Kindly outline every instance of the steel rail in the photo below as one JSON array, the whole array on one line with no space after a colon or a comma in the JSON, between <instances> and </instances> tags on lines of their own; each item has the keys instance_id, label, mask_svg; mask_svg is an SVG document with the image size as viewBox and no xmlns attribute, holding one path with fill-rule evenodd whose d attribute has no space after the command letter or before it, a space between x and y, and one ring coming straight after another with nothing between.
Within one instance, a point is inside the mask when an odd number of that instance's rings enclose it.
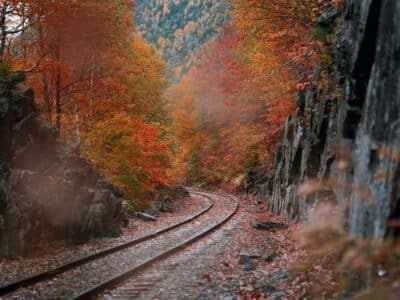
<instances>
[{"instance_id":1,"label":"steel rail","mask_svg":"<svg viewBox=\"0 0 400 300\"><path fill-rule=\"evenodd\" d=\"M214 205L209 197L205 197L210 201L207 207L196 214L188 218L183 221L159 230L148 235L131 240L117 246L111 247L71 261L56 268L36 273L32 275L19 280L17 280L0 287L0 297L12 293L20 288L29 286L39 282L47 280L74 268L78 267L86 263L108 255L149 240L182 226L193 221L210 210ZM192 193L195 194L201 195L198 193Z\"/></svg>"},{"instance_id":2,"label":"steel rail","mask_svg":"<svg viewBox=\"0 0 400 300\"><path fill-rule=\"evenodd\" d=\"M215 225L210 228L191 238L186 240L178 245L173 247L154 257L149 259L143 263L126 271L120 273L111 278L104 281L88 289L77 295L72 298L73 300L84 299L94 299L97 295L105 290L113 287L129 278L134 276L143 271L151 266L155 263L164 259L182 250L193 243L198 241L207 235L213 232L219 228L231 219L237 212L239 208L239 204L236 200L229 196L221 194L215 193L205 193L190 191L191 194L196 194L207 198L212 201L208 195L213 194L220 196L225 197L235 202L235 206L233 210L229 214L229 215Z\"/></svg>"}]
</instances>

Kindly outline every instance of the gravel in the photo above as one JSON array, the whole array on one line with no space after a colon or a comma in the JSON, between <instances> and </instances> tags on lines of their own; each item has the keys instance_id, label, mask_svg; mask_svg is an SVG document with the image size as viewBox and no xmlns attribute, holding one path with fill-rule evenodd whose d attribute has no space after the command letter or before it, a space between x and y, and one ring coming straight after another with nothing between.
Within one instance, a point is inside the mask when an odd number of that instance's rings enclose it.
<instances>
[{"instance_id":1,"label":"gravel","mask_svg":"<svg viewBox=\"0 0 400 300\"><path fill-rule=\"evenodd\" d=\"M296 245L292 237L293 233L299 229L299 225L289 225L289 228L275 231L261 231L250 226L250 222L255 219L283 222L282 218L268 213L265 204L256 204L255 199L241 198L239 212L221 228L179 252L157 263L111 290L99 295L99 299L197 299L201 300L208 299L240 300L255 299L290 299L313 298L307 293L317 285L310 278L320 278L324 291L336 285L332 278L332 271L321 268L318 264L310 267L311 272L306 275L294 272L293 267L307 258L308 253ZM226 197L212 196L216 203L210 211L193 222L145 243L129 248L107 257L87 264L77 269L64 273L50 281L35 285L35 289L23 289L13 294L14 299L28 298L33 299L66 299L118 272L131 268L195 235L216 223L229 213L232 203ZM124 234L131 238L139 233L146 234L160 228L161 224L165 226L175 223L178 218L194 214L207 206L206 202L198 200L202 197L194 196L192 200L185 202L188 206L179 210L177 214L164 216L155 223L147 223L132 219L129 227ZM247 256L257 264L247 271L239 264L240 254ZM100 245L117 243L122 238L101 241ZM324 299L334 299L338 297L329 297L324 295ZM2 270L2 276L6 276Z\"/></svg>"},{"instance_id":2,"label":"gravel","mask_svg":"<svg viewBox=\"0 0 400 300\"><path fill-rule=\"evenodd\" d=\"M211 210L194 221L175 230L140 244L88 263L78 268L66 272L57 276L51 280L38 283L32 288L21 289L15 293L4 299L15 297L20 297L32 299L67 299L85 290L89 287L97 284L119 273L127 270L138 265L155 256L177 245L216 224L223 218L227 216L232 209L229 209L229 204L232 208L233 203L225 198L217 202ZM195 200L203 197L194 196Z\"/></svg>"},{"instance_id":3,"label":"gravel","mask_svg":"<svg viewBox=\"0 0 400 300\"><path fill-rule=\"evenodd\" d=\"M201 300L210 299L236 300L259 299L300 299L304 297L313 283L309 281L308 275L292 273L292 268L307 258L307 251L300 249L294 242L292 235L300 226L291 224L288 229L274 231L261 231L251 227L250 222L255 218L277 222L283 222L282 218L268 213L265 205L255 204L254 199L243 198L240 202L241 206L240 212L219 230L181 252L159 262L142 274L134 277L108 293L102 295L102 299L126 299L126 292L134 294L132 298L145 300L150 299L197 299ZM257 265L254 270L247 271L243 270L243 265L239 264L240 254L252 256ZM329 271L323 274L315 269L313 275L327 278L328 285L334 284ZM135 289L143 282L151 284L144 289ZM271 253L274 259L266 259ZM223 197L217 197L217 201L222 201ZM259 249L263 252L260 258ZM327 297L324 299L336 299Z\"/></svg>"},{"instance_id":4,"label":"gravel","mask_svg":"<svg viewBox=\"0 0 400 300\"><path fill-rule=\"evenodd\" d=\"M60 243L53 243L45 245L40 245L32 252L30 257L25 258L3 259L0 260L0 279L1 285L5 285L10 282L24 278L35 273L55 268L70 261L110 247L118 245L139 237L144 236L164 228L180 222L206 208L210 204L208 200L193 197L179 200L174 203L174 213L164 213L155 223L150 223L144 222L138 219L130 219L128 226L123 229L123 233L118 238L110 238L94 239L83 245L72 245L66 246Z\"/></svg>"}]
</instances>

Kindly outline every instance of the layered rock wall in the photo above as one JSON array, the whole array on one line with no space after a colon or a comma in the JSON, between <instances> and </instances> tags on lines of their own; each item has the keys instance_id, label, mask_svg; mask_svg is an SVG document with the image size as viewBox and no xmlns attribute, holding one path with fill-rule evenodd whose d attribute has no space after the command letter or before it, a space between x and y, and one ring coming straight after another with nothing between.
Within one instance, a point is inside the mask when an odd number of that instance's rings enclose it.
<instances>
[{"instance_id":1,"label":"layered rock wall","mask_svg":"<svg viewBox=\"0 0 400 300\"><path fill-rule=\"evenodd\" d=\"M8 82L5 80L0 82L0 257L28 254L33 245L39 242L46 242L52 240L61 240L75 242L81 242L93 237L117 235L120 231L123 220L122 203L122 193L95 170L92 166L75 155L67 155L57 143L57 137L54 131L44 125L36 118L33 93L31 89L13 91Z\"/></svg>"},{"instance_id":2,"label":"layered rock wall","mask_svg":"<svg viewBox=\"0 0 400 300\"><path fill-rule=\"evenodd\" d=\"M350 232L357 236L383 238L388 232L388 219L400 217L400 23L400 2L395 0L381 1L363 0L353 0L348 2L346 12L329 26L335 26L335 40L333 46L335 67L330 73L333 82L342 88L341 96L332 97L332 91L310 88L298 94L296 114L287 119L283 138L277 149L274 166L274 176L258 182L258 192L267 200L271 211L285 215L288 220L306 220L313 209L320 201L327 198L334 199L340 203L348 203L347 219ZM300 184L311 179L317 179L320 183L331 182L330 187L310 196L300 196L297 192Z\"/></svg>"}]
</instances>

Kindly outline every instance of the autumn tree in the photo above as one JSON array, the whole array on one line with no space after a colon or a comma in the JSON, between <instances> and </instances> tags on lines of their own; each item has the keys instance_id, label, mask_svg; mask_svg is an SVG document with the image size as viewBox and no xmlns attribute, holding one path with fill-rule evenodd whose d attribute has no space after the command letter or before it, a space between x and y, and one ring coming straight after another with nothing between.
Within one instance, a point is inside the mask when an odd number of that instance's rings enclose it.
<instances>
[{"instance_id":1,"label":"autumn tree","mask_svg":"<svg viewBox=\"0 0 400 300\"><path fill-rule=\"evenodd\" d=\"M263 91L250 85L253 72L246 63L241 52L242 37L236 33L232 26L226 25L222 34L204 46L199 53L199 61L196 67L178 84L171 88L169 97L174 103L176 108L175 117L175 128L180 150L177 164L180 168L182 176L192 182L224 183L230 182L239 174L245 173L247 169L260 164L263 159L263 127L265 123L265 105L262 100Z\"/></svg>"},{"instance_id":2,"label":"autumn tree","mask_svg":"<svg viewBox=\"0 0 400 300\"><path fill-rule=\"evenodd\" d=\"M267 107L266 122L269 132L265 139L266 156L271 157L275 148L275 144L281 133L283 123L287 115L293 108L295 94L297 90L310 86L313 79L313 67L324 59L326 65L330 65L329 56L323 54L329 46L325 38L318 37L317 24L326 10L339 7L342 1L330 0L317 1L313 0L299 1L277 0L254 0L250 1L232 0L233 8L232 14L234 27L243 37L243 43L242 52L251 68L255 73L252 79L251 86L257 86L264 91L263 98Z\"/></svg>"},{"instance_id":3,"label":"autumn tree","mask_svg":"<svg viewBox=\"0 0 400 300\"><path fill-rule=\"evenodd\" d=\"M23 71L27 77L26 85L33 87L41 116L46 123L56 129L60 139L60 145L68 145L81 150L81 155L92 162L107 176L126 191L128 200L140 200L158 185L166 184L169 179L170 154L167 137L170 133L170 120L163 93L166 85L164 64L153 47L136 35L133 14L133 0L90 0L86 1L64 0L26 0L1 2L7 9L5 32L7 50L4 54L4 60L15 70ZM23 25L11 24L9 20L16 14ZM24 30L24 39L21 32L13 35L11 31L16 25Z\"/></svg>"},{"instance_id":4,"label":"autumn tree","mask_svg":"<svg viewBox=\"0 0 400 300\"><path fill-rule=\"evenodd\" d=\"M183 123L190 120L194 137L184 139L187 134L179 135L187 157L181 157L185 162L180 165L190 170L192 165L201 171L201 180L214 182L231 178L236 174L243 174L250 168L262 165L267 165L271 162L277 142L281 135L287 116L294 111L296 90L309 86L312 76L312 69L326 44L314 38L316 24L325 10L332 6L337 6L340 1L318 1L256 0L250 1L232 0L232 25L226 26L224 32L200 51L200 62L192 72L179 84L174 87L173 98L188 99L188 94L180 94L186 90L193 94L191 112L185 111L192 117L184 119L178 109L176 120L178 129L189 127ZM230 167L221 165L221 160ZM202 126L207 122L209 126Z\"/></svg>"},{"instance_id":5,"label":"autumn tree","mask_svg":"<svg viewBox=\"0 0 400 300\"><path fill-rule=\"evenodd\" d=\"M25 40L27 31L35 24L38 23L39 12L37 10L37 1L24 1L9 0L0 2L0 61L4 62L6 56L9 56L12 50L12 42L17 35L20 40ZM24 48L19 50L21 51L24 57L26 54L26 49Z\"/></svg>"}]
</instances>

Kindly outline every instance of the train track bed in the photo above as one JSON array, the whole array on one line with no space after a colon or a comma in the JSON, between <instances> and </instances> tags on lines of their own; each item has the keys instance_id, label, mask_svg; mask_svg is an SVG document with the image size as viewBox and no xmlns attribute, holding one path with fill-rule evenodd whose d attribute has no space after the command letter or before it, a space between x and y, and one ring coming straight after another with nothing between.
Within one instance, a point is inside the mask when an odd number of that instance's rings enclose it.
<instances>
[{"instance_id":1,"label":"train track bed","mask_svg":"<svg viewBox=\"0 0 400 300\"><path fill-rule=\"evenodd\" d=\"M156 222L144 222L135 218L130 219L128 227L124 228L122 233L119 237L113 238L108 238L94 239L82 245L70 246L66 246L56 243L39 247L33 252L31 257L10 259L0 259L0 280L1 286L5 285L10 282L16 281L36 273L55 268L69 262L101 250L124 243L128 241L154 232L161 229L182 221L189 217L206 208L209 204L208 199L193 197L179 200L174 203L174 213L163 213Z\"/></svg>"},{"instance_id":2,"label":"train track bed","mask_svg":"<svg viewBox=\"0 0 400 300\"><path fill-rule=\"evenodd\" d=\"M183 250L172 255L166 259L158 262L142 273L129 279L112 289L106 290L98 295L98 299L122 299L183 299L223 299L218 296L199 298L199 294L198 290L204 285L203 280L210 275L211 272L220 272L218 260L221 258L215 255L220 253L214 253L216 245L222 252L229 255L230 247L230 241L229 237L232 233L232 230L237 230L242 220L242 202L240 202L240 208L237 213L230 218L222 228L211 233L205 238L194 243ZM226 205L227 198L210 193L208 195L213 197L214 202ZM214 269L209 268L214 264L218 266ZM238 202L239 198L233 197L231 198ZM229 204L225 207L228 211Z\"/></svg>"},{"instance_id":3,"label":"train track bed","mask_svg":"<svg viewBox=\"0 0 400 300\"><path fill-rule=\"evenodd\" d=\"M283 218L268 213L264 204L256 204L254 199L247 199L243 197L240 201L240 211L219 230L167 259L159 262L141 274L128 280L112 290L102 293L100 299L174 299L203 299L299 299L308 294L313 286L307 276L292 272L290 268L307 259L307 252L297 247L292 238L292 233L298 229L299 225L290 225L288 229L273 231L261 231L251 227L250 222L255 219L268 220L276 222L283 222ZM331 273L323 270L316 265L311 267L313 278L327 281L324 286L326 290L335 285ZM240 263L240 253L259 252L261 256L250 260L254 263ZM269 261L264 258L274 252L276 256Z\"/></svg>"},{"instance_id":4,"label":"train track bed","mask_svg":"<svg viewBox=\"0 0 400 300\"><path fill-rule=\"evenodd\" d=\"M182 246L193 239L193 237L202 238L207 234L209 229L223 224L225 220L236 212L237 206L237 202L227 199L217 202L213 201L213 206L209 205L210 209L205 213L200 215L194 220L175 229L156 236L149 240L119 250L77 266L55 276L36 283L28 287L21 287L17 291L5 295L2 299L71 299L83 294L83 299L87 298L86 291L90 291L94 287L104 282L108 282L110 278L142 265L155 258L170 254L177 250L181 250ZM195 195L191 196L196 199L204 199L204 196Z\"/></svg>"}]
</instances>

